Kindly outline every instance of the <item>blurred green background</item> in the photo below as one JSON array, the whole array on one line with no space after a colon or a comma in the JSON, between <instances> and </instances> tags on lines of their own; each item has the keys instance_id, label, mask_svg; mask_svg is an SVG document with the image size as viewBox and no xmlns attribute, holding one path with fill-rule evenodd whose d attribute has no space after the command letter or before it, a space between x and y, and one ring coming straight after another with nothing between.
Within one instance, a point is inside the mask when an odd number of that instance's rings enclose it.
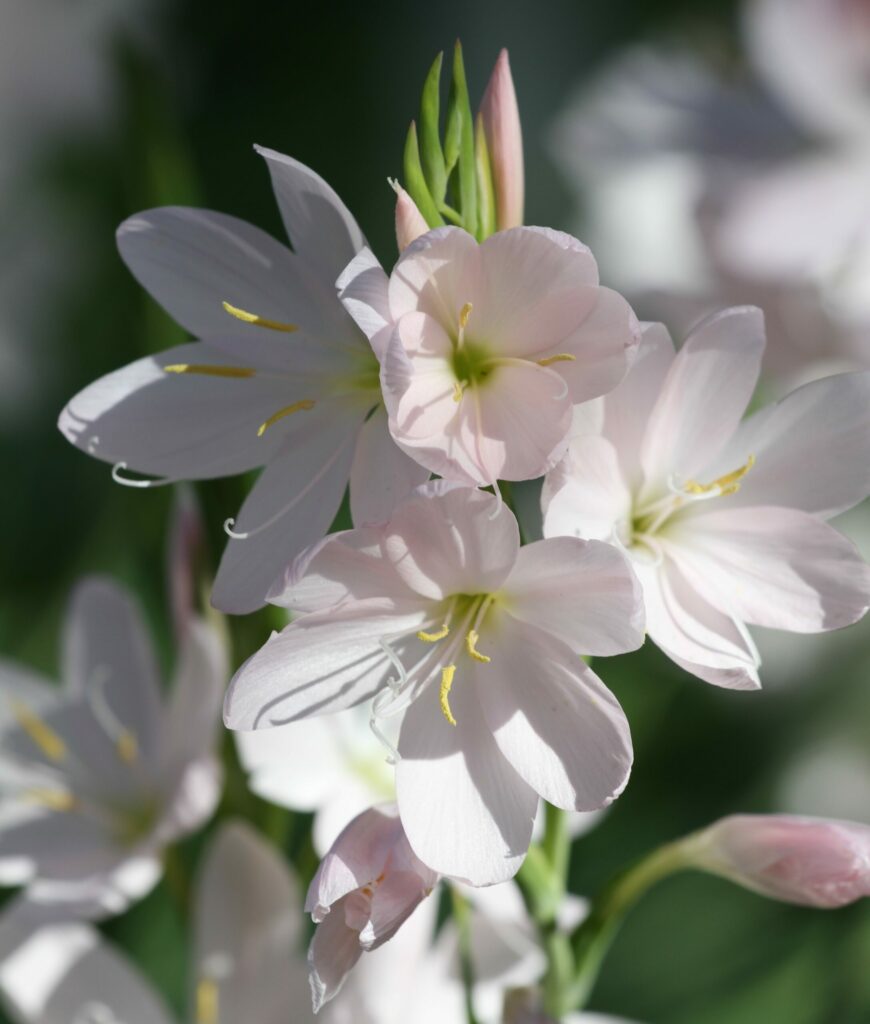
<instances>
[{"instance_id":1,"label":"blurred green background","mask_svg":"<svg viewBox=\"0 0 870 1024\"><path fill-rule=\"evenodd\" d=\"M5 0L0 8L0 127L5 139L0 165L0 537L0 654L54 673L64 601L73 582L82 572L110 572L136 589L170 658L163 569L169 490L137 492L112 485L107 467L73 450L54 428L65 400L99 375L179 341L180 331L128 276L113 246L116 224L139 209L168 203L201 205L233 214L282 235L265 168L251 147L257 142L290 154L318 170L344 198L385 263L395 256L389 176L401 174L402 142L434 53L462 37L472 96L479 96L500 47L508 46L523 118L527 165L527 222L563 227L577 224L576 196L547 153L548 130L574 90L626 44L667 36L716 61L739 63L738 8L733 0L525 0L305 4L275 0L110 0ZM763 694L722 693L681 673L653 648L596 667L626 707L634 732L637 765L629 789L599 828L575 844L572 889L584 895L649 847L732 811L786 810L870 817L870 753L870 693L866 684L870 636L865 624L821 644L813 638L783 638L768 656ZM654 891L631 917L604 969L592 1008L655 1024L855 1024L870 1020L870 905L824 914L772 904L707 877L679 877ZM106 927L182 1010L185 932L163 885L142 904ZM248 482L231 479L198 486L215 558L221 551L221 523L237 509ZM236 664L262 641L270 624L266 613L233 623ZM287 833L288 852L302 857L298 826ZM183 853L193 862L199 845L193 840ZM269 811L253 800L254 812L265 822Z\"/></svg>"}]
</instances>

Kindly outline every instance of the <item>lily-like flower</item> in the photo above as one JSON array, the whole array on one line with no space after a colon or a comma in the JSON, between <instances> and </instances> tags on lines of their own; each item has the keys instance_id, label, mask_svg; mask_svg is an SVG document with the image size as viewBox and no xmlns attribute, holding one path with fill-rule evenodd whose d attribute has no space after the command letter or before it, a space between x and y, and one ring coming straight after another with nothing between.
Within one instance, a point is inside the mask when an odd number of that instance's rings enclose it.
<instances>
[{"instance_id":1,"label":"lily-like flower","mask_svg":"<svg viewBox=\"0 0 870 1024\"><path fill-rule=\"evenodd\" d=\"M820 908L836 908L870 896L870 825L787 815L735 815L724 818L681 843L693 866L717 874L763 895L782 901Z\"/></svg>"},{"instance_id":2,"label":"lily-like flower","mask_svg":"<svg viewBox=\"0 0 870 1024\"><path fill-rule=\"evenodd\" d=\"M394 805L383 805L364 812L347 825L321 863L308 891L305 908L317 925L308 953L313 1007L316 1012L339 992L346 977L363 953L376 949L391 938L438 882L438 875L421 862L409 845Z\"/></svg>"},{"instance_id":3,"label":"lily-like flower","mask_svg":"<svg viewBox=\"0 0 870 1024\"><path fill-rule=\"evenodd\" d=\"M221 768L214 752L221 700L228 671L223 641L213 628L197 618L189 621L180 651L174 686L168 700L162 695L154 655L137 609L125 591L109 581L95 578L84 581L74 593L65 625L61 689L11 664L0 665L0 694L4 706L0 721L0 760L4 781L0 805L0 877L7 884L26 883L28 900L57 907L58 912L93 917L119 912L154 886L161 873L161 852L169 842L196 829L211 815L220 794Z\"/></svg>"},{"instance_id":4,"label":"lily-like flower","mask_svg":"<svg viewBox=\"0 0 870 1024\"><path fill-rule=\"evenodd\" d=\"M273 151L262 149L294 252L244 221L211 211L170 207L137 214L119 227L118 244L126 264L151 295L198 340L136 362L95 382L72 399L58 422L66 438L87 453L113 464L114 479L133 486L231 475L266 466L236 519L226 524L230 538L214 586L213 603L225 611L243 613L262 606L276 569L327 533L350 479L352 513L357 524L384 518L394 503L428 475L398 451L388 435L378 381L378 357L336 299L334 280L365 243L356 222L332 189L309 168ZM158 476L161 480L130 479L129 470Z\"/></svg>"},{"instance_id":5,"label":"lily-like flower","mask_svg":"<svg viewBox=\"0 0 870 1024\"><path fill-rule=\"evenodd\" d=\"M543 228L519 227L492 235L480 244L460 228L448 227L431 231L406 247L389 278L365 249L339 279L342 300L381 356L381 382L392 435L399 446L421 465L445 478L472 485L536 478L553 466L565 452L573 405L609 392L623 378L639 338L639 326L627 302L616 292L599 286L597 264L587 247L569 235Z\"/></svg>"},{"instance_id":6,"label":"lily-like flower","mask_svg":"<svg viewBox=\"0 0 870 1024\"><path fill-rule=\"evenodd\" d=\"M677 355L662 325L648 325L637 359L623 384L599 403L579 410L569 456L548 478L543 493L545 537L571 535L608 540L629 553L643 586L649 636L669 657L694 674L715 685L743 689L757 688L759 659L745 623L798 632L819 632L843 627L863 617L870 602L870 570L851 543L825 521L863 500L870 490L870 373L843 374L810 383L740 423L755 387L765 342L760 310L742 306L717 313L697 326Z\"/></svg>"},{"instance_id":7,"label":"lily-like flower","mask_svg":"<svg viewBox=\"0 0 870 1024\"><path fill-rule=\"evenodd\" d=\"M639 585L622 554L609 545L568 538L520 546L516 519L493 494L439 482L423 486L382 526L333 535L315 552L300 583L292 576L274 600L304 613L273 638L237 672L226 697L225 720L231 729L261 729L314 715L337 712L375 697L373 723L404 710L395 759L398 804L404 829L417 856L437 872L483 885L501 881L516 873L528 847L539 795L565 809L592 810L611 802L626 784L632 757L628 724L618 703L578 654L611 655L639 647L644 635Z\"/></svg>"},{"instance_id":8,"label":"lily-like flower","mask_svg":"<svg viewBox=\"0 0 870 1024\"><path fill-rule=\"evenodd\" d=\"M495 194L497 227L502 230L522 225L524 202L524 167L522 137L520 118L507 50L502 48L487 86L480 110L492 171Z\"/></svg>"}]
</instances>

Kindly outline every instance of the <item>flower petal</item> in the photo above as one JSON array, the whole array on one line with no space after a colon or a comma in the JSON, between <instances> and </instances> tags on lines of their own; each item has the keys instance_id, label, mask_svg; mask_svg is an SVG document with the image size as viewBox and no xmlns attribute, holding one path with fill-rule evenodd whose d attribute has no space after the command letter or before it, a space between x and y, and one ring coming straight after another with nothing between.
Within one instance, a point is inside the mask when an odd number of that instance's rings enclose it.
<instances>
[{"instance_id":1,"label":"flower petal","mask_svg":"<svg viewBox=\"0 0 870 1024\"><path fill-rule=\"evenodd\" d=\"M369 341L379 361L383 359L383 353L393 327L393 318L389 304L389 278L372 252L365 247L354 258L343 271L336 282L340 301Z\"/></svg>"},{"instance_id":2,"label":"flower petal","mask_svg":"<svg viewBox=\"0 0 870 1024\"><path fill-rule=\"evenodd\" d=\"M363 953L358 933L345 923L343 906L340 901L316 928L308 952L309 973L313 1008L315 1013L338 994L346 978Z\"/></svg>"},{"instance_id":3,"label":"flower petal","mask_svg":"<svg viewBox=\"0 0 870 1024\"><path fill-rule=\"evenodd\" d=\"M393 321L398 321L405 313L418 312L428 314L444 326L456 324L461 309L468 300L479 292L480 264L478 245L471 235L458 227L441 227L427 233L414 241L402 252L391 274L388 290L389 306Z\"/></svg>"},{"instance_id":4,"label":"flower petal","mask_svg":"<svg viewBox=\"0 0 870 1024\"><path fill-rule=\"evenodd\" d=\"M714 605L745 621L763 626L799 632L816 632L840 628L861 619L870 605L870 569L851 542L832 527L803 511L772 507L713 510L683 522L667 547L690 583Z\"/></svg>"},{"instance_id":5,"label":"flower petal","mask_svg":"<svg viewBox=\"0 0 870 1024\"><path fill-rule=\"evenodd\" d=\"M642 590L627 558L612 545L570 537L561 537L535 542L521 548L514 568L504 587L504 604L511 616L557 637L576 653L600 656L614 655L637 649L644 641L644 619Z\"/></svg>"},{"instance_id":6,"label":"flower petal","mask_svg":"<svg viewBox=\"0 0 870 1024\"><path fill-rule=\"evenodd\" d=\"M403 826L414 853L432 869L479 886L503 881L515 875L528 849L537 803L537 795L517 774L498 749L482 713L471 672L462 661L449 698L457 726L451 726L440 713L437 688L432 685L407 709L398 742L401 759L396 766L397 797Z\"/></svg>"},{"instance_id":7,"label":"flower petal","mask_svg":"<svg viewBox=\"0 0 870 1024\"><path fill-rule=\"evenodd\" d=\"M543 798L563 809L594 810L611 803L626 786L632 763L632 748L628 723L615 697L569 647L536 628L507 615L498 622L498 635L486 634L493 663L475 668L475 683L485 719L501 752L522 778Z\"/></svg>"}]
</instances>

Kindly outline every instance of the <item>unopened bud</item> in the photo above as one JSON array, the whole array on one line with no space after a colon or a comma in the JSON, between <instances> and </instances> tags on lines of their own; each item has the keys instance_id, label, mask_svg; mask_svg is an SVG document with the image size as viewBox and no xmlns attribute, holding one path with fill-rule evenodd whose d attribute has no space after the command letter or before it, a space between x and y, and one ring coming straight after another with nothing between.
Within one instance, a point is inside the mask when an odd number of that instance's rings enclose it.
<instances>
[{"instance_id":1,"label":"unopened bud","mask_svg":"<svg viewBox=\"0 0 870 1024\"><path fill-rule=\"evenodd\" d=\"M416 239L430 230L429 226L409 193L396 183L394 187L397 197L395 215L395 226L398 249L401 252Z\"/></svg>"},{"instance_id":2,"label":"unopened bud","mask_svg":"<svg viewBox=\"0 0 870 1024\"><path fill-rule=\"evenodd\" d=\"M489 81L480 109L491 165L496 201L496 217L498 229L502 230L521 225L523 221L524 195L524 166L521 127L516 95L510 70L507 50L502 49Z\"/></svg>"}]
</instances>

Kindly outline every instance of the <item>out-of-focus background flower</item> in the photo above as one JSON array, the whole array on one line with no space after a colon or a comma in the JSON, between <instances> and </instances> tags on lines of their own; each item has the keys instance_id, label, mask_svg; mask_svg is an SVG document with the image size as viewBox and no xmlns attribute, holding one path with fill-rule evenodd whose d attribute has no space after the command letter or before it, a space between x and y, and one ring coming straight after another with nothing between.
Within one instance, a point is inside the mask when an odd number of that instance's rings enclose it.
<instances>
[{"instance_id":1,"label":"out-of-focus background flower","mask_svg":"<svg viewBox=\"0 0 870 1024\"><path fill-rule=\"evenodd\" d=\"M761 396L772 398L815 376L870 366L870 7L867 0L506 0L491 2L297 4L247 0L5 0L0 9L0 440L3 480L0 520L0 655L54 675L60 622L68 590L83 572L109 572L137 591L168 662L172 629L163 593L169 489L139 492L114 486L105 465L82 457L55 430L56 415L69 396L100 375L181 340L179 330L133 281L116 254L113 229L129 214L159 204L199 204L247 219L281 236L279 219L255 142L286 152L318 170L345 200L385 264L395 256L389 176L400 174L404 135L432 56L461 36L473 95L479 96L500 46L508 46L523 119L527 167L527 222L569 229L593 247L605 282L626 292L642 318L664 319L678 335L703 312L719 305L757 303L765 309L770 339ZM789 811L870 821L870 629L866 623L824 638L761 634L763 693L721 692L682 673L653 648L595 666L629 713L637 752L633 780L612 811L574 844L572 891L588 895L613 872L656 844L734 811ZM685 876L661 885L630 918L606 965L591 1008L655 1024L855 1024L870 1019L870 906L859 905L828 915L770 903L710 878ZM181 1013L187 977L187 927L163 883L144 902L102 927ZM230 740L225 742L228 784L217 818L243 813L282 849L306 882L315 864L307 814L292 814L249 794ZM214 559L222 549L221 523L238 508L246 482L232 479L198 486ZM231 623L236 665L258 646L274 623L268 611ZM870 555L870 516L859 507L842 526ZM201 835L181 847L190 867L202 856Z\"/></svg>"}]
</instances>

